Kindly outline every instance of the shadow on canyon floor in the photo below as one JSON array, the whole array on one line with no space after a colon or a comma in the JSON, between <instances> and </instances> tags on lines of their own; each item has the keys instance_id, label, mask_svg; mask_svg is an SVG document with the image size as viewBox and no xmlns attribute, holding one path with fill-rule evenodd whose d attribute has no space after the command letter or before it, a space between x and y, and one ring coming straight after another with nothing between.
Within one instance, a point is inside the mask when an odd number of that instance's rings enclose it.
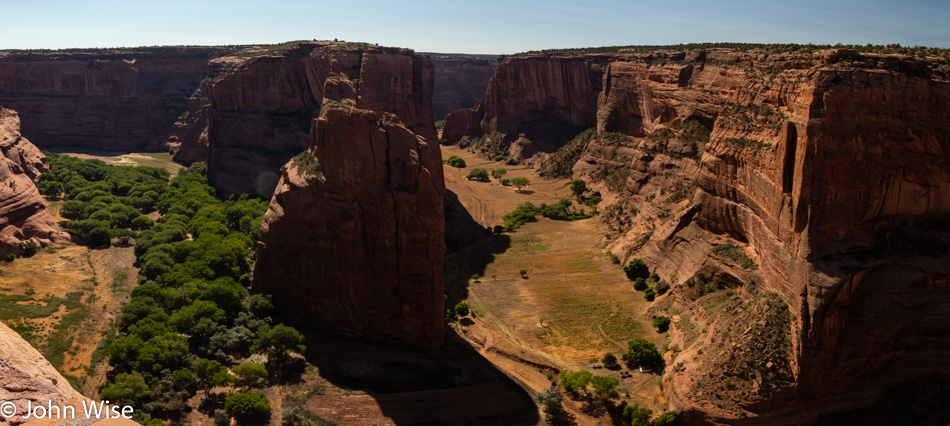
<instances>
[{"instance_id":1,"label":"shadow on canyon floor","mask_svg":"<svg viewBox=\"0 0 950 426\"><path fill-rule=\"evenodd\" d=\"M487 265L494 261L496 255L505 252L511 245L511 237L503 234L497 234L479 224L458 200L457 195L448 189L446 211L446 232L447 252L445 260L445 284L446 304L447 310L459 302L467 298L470 281L474 274L483 276Z\"/></svg>"},{"instance_id":2,"label":"shadow on canyon floor","mask_svg":"<svg viewBox=\"0 0 950 426\"><path fill-rule=\"evenodd\" d=\"M318 367L322 377L338 388L365 392L365 396L355 394L315 396L308 405L318 415L328 420L358 424L389 422L400 424L506 425L535 424L539 421L537 408L528 392L495 367L459 336L447 328L445 342L440 348L432 350L417 349L406 345L380 343L347 337L328 331L310 328L304 331L308 340L307 359Z\"/></svg>"}]
</instances>

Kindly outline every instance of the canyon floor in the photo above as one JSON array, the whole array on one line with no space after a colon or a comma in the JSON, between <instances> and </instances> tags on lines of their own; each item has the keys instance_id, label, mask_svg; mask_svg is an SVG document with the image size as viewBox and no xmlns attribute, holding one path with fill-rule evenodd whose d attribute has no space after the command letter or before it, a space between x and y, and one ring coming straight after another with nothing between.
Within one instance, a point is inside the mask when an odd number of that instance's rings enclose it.
<instances>
[{"instance_id":1,"label":"canyon floor","mask_svg":"<svg viewBox=\"0 0 950 426\"><path fill-rule=\"evenodd\" d=\"M552 385L547 373L563 369L587 369L598 375L615 377L620 380L623 400L658 410L664 402L656 374L635 372L628 377L621 377L621 369L592 369L608 351L619 357L626 349L626 342L635 337L644 337L661 346L668 341L664 335L656 333L646 312L650 306L601 247L603 228L598 216L578 221L557 221L544 218L526 224L512 232L497 236L485 236L447 257L446 265L449 300L465 298L472 307L474 319L465 318L458 328L496 367L519 380L522 385L533 392L543 391ZM502 224L502 216L524 202L551 204L571 196L570 181L540 178L529 166L511 166L487 159L455 146L442 146L443 159L455 155L466 160L466 168L444 167L446 184L479 225L489 227ZM474 168L506 168L508 178L523 176L532 180L524 194L493 179L489 182L470 181L464 177ZM568 402L565 407L582 423L596 423L598 419L588 418ZM523 279L518 272L523 269L528 271ZM472 270L480 276L472 280Z\"/></svg>"}]
</instances>

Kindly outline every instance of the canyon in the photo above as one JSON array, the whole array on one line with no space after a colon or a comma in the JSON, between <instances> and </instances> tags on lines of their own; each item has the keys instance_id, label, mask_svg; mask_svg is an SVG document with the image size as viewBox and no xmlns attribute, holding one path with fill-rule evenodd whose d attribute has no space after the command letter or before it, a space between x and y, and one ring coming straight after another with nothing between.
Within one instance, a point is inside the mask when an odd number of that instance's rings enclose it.
<instances>
[{"instance_id":1,"label":"canyon","mask_svg":"<svg viewBox=\"0 0 950 426\"><path fill-rule=\"evenodd\" d=\"M605 244L622 263L639 257L675 287L656 309L675 317L663 388L670 404L688 424L717 423L767 424L817 421L821 414L871 403L890 386L923 374L948 374L950 349L946 320L950 312L950 279L947 224L950 218L949 115L944 109L950 90L944 61L834 49L809 52L778 52L710 48L678 51L641 51L634 49L596 52L568 51L501 56L483 103L447 116L443 137L488 156L507 155L540 168L539 173L585 179L619 200L603 214L610 229ZM710 284L746 306L742 308L697 291L696 283ZM752 324L723 322L719 309L724 306ZM723 387L730 375L744 376L753 388ZM741 334L784 336L780 342L734 339ZM766 302L757 295L764 291L776 295L782 303ZM791 313L785 319L760 313L784 309ZM709 327L710 335L698 336L688 330ZM593 136L580 134L587 127L595 130Z\"/></svg>"}]
</instances>

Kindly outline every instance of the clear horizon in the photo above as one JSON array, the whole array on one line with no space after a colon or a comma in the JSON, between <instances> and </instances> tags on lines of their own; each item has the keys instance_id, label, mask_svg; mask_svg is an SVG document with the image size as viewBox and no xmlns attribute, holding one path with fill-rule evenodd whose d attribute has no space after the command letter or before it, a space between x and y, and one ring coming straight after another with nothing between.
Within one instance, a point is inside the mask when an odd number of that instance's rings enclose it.
<instances>
[{"instance_id":1,"label":"clear horizon","mask_svg":"<svg viewBox=\"0 0 950 426\"><path fill-rule=\"evenodd\" d=\"M79 4L61 0L20 4L5 7L5 32L0 49L51 49L128 47L178 45L220 45L271 44L297 40L347 40L414 49L421 52L483 54L508 54L533 50L626 45L659 45L714 42L826 44L899 44L906 46L950 47L950 33L945 29L950 17L950 5L936 1L909 0L901 3L881 0L806 1L777 5L741 0L697 3L673 0L663 3L595 1L585 3L528 1L516 2L487 1L476 4L456 0L392 2L365 0L300 4L289 0L273 0L269 2L207 0L200 3L174 0L158 3L131 3L114 0L92 0Z\"/></svg>"}]
</instances>

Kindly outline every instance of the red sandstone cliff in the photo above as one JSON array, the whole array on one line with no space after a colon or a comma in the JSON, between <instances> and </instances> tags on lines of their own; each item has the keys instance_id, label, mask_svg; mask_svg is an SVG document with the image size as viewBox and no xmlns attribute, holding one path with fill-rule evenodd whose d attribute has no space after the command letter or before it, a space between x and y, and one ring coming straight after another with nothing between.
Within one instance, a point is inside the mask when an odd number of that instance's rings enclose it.
<instances>
[{"instance_id":1,"label":"red sandstone cliff","mask_svg":"<svg viewBox=\"0 0 950 426\"><path fill-rule=\"evenodd\" d=\"M171 136L171 124L187 110L188 101L208 72L208 60L221 50L216 48L179 47L175 48L146 48L130 49L49 51L0 53L0 104L19 111L22 121L22 131L41 147L68 146L118 151L141 150L151 143L157 149Z\"/></svg>"},{"instance_id":2,"label":"red sandstone cliff","mask_svg":"<svg viewBox=\"0 0 950 426\"><path fill-rule=\"evenodd\" d=\"M309 151L284 165L281 179L262 224L252 291L273 295L275 304L291 318L316 320L350 333L374 339L399 340L426 347L440 346L444 332L443 267L445 225L442 204L444 189L438 145L414 133L394 115L355 108L341 103L324 109L320 118L313 121Z\"/></svg>"},{"instance_id":3,"label":"red sandstone cliff","mask_svg":"<svg viewBox=\"0 0 950 426\"><path fill-rule=\"evenodd\" d=\"M512 155L545 167L567 158L575 173L620 196L619 208L605 210L611 250L623 260L640 256L673 285L685 284L672 292L677 308L690 311L693 318L673 325L674 344L663 385L672 409L684 412L686 421L764 424L810 422L819 415L874 401L887 386L923 373L950 373L950 273L950 173L946 166L950 153L950 83L932 76L946 76L946 68L931 60L843 51L791 54L714 50L681 52L529 55L501 58L484 102L469 110L450 115L443 137L471 142L490 153L510 149ZM777 309L742 286L754 281L757 289L776 293L793 314L787 336L765 355L754 337L738 341L732 349L720 346L732 333L783 334L780 317L741 329L713 313L709 299L700 304L689 289L694 275L734 291L747 307L734 311L737 318ZM627 136L597 136L573 155L553 154L563 143L551 131L586 127ZM707 354L722 353L755 365L755 356L771 361L741 370L752 389L729 390L717 388L735 365ZM732 243L757 265L750 270L711 252L713 246ZM690 337L690 327L713 329L711 339Z\"/></svg>"},{"instance_id":4,"label":"red sandstone cliff","mask_svg":"<svg viewBox=\"0 0 950 426\"><path fill-rule=\"evenodd\" d=\"M41 173L50 170L44 155L25 138L20 135L19 119L16 112L8 109L0 108L0 183L0 255L19 252L18 243L29 241L37 243L64 242L69 241L68 235L60 231L53 218L47 210L44 201L33 182Z\"/></svg>"},{"instance_id":5,"label":"red sandstone cliff","mask_svg":"<svg viewBox=\"0 0 950 426\"><path fill-rule=\"evenodd\" d=\"M208 86L211 112L208 133L208 172L213 184L225 193L251 192L265 196L271 195L279 177L279 168L289 159L307 148L311 120L319 115L327 99L351 98L357 108L396 114L409 129L430 140L437 140L431 106L434 67L430 58L416 55L411 50L379 47L362 44L327 42L294 42L288 44L239 51L234 55L217 58L211 63L214 80Z\"/></svg>"},{"instance_id":6,"label":"red sandstone cliff","mask_svg":"<svg viewBox=\"0 0 950 426\"><path fill-rule=\"evenodd\" d=\"M474 106L477 102L484 99L486 87L495 70L496 57L492 55L454 55L431 53L435 68L434 96L432 101L434 115L437 120L443 120L449 113Z\"/></svg>"}]
</instances>

